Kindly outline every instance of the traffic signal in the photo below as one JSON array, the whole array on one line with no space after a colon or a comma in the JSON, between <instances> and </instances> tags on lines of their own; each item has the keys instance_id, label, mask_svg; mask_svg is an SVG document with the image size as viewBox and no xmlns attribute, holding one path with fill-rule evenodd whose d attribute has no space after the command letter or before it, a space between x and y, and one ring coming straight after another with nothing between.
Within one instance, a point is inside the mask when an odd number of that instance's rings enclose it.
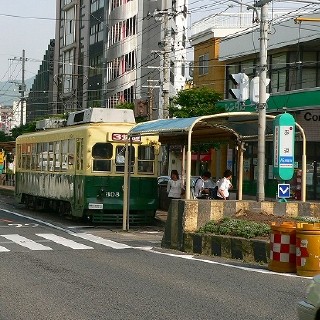
<instances>
[{"instance_id":1,"label":"traffic signal","mask_svg":"<svg viewBox=\"0 0 320 320\"><path fill-rule=\"evenodd\" d=\"M246 101L249 97L249 80L248 76L244 73L239 73L237 74L230 74L230 78L237 87L237 89L229 89L229 93L236 99L241 102L242 102Z\"/></svg>"},{"instance_id":2,"label":"traffic signal","mask_svg":"<svg viewBox=\"0 0 320 320\"><path fill-rule=\"evenodd\" d=\"M254 103L259 103L259 84L260 80L259 76L255 76L250 82L250 101ZM266 80L266 87L269 85L270 81L270 80L268 77ZM269 93L266 93L266 99L267 101L270 95Z\"/></svg>"}]
</instances>

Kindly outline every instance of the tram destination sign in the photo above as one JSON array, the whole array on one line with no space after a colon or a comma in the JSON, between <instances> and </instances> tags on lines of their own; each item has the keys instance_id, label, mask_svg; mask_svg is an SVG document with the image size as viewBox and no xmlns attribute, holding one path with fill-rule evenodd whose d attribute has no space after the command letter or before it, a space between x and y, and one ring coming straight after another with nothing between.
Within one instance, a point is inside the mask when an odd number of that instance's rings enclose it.
<instances>
[{"instance_id":1,"label":"tram destination sign","mask_svg":"<svg viewBox=\"0 0 320 320\"><path fill-rule=\"evenodd\" d=\"M282 180L289 180L292 178L294 171L294 152L295 130L295 120L292 115L288 113L283 114L279 115L275 118L273 123L274 141L274 152L273 171L276 178Z\"/></svg>"},{"instance_id":2,"label":"tram destination sign","mask_svg":"<svg viewBox=\"0 0 320 320\"><path fill-rule=\"evenodd\" d=\"M128 139L128 135L125 133L112 133L111 138L112 141L127 141ZM132 139L133 142L140 142L141 140L141 136L133 136Z\"/></svg>"}]
</instances>

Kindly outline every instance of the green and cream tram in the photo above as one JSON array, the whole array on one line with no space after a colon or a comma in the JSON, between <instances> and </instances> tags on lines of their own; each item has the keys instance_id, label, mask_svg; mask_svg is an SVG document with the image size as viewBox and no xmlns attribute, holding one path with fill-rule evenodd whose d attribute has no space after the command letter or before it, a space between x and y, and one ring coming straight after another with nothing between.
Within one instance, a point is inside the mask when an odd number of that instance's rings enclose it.
<instances>
[{"instance_id":1,"label":"green and cream tram","mask_svg":"<svg viewBox=\"0 0 320 320\"><path fill-rule=\"evenodd\" d=\"M128 132L135 124L134 116L132 110L93 108L70 114L67 125L62 127L42 130L37 132L19 136L16 141L16 198L29 207L40 209L51 209L57 211L61 214L89 219L94 222L111 223L122 223L125 148ZM155 137L137 137L129 147L129 157L131 162L130 181L130 223L149 223L153 218L158 205L157 196L157 141Z\"/></svg>"}]
</instances>

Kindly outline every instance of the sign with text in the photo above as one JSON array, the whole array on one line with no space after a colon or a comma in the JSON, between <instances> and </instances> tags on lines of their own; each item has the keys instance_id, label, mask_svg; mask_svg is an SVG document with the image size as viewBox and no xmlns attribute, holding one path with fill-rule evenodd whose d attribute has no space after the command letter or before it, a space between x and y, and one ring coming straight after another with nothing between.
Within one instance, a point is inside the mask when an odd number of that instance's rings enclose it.
<instances>
[{"instance_id":1,"label":"sign with text","mask_svg":"<svg viewBox=\"0 0 320 320\"><path fill-rule=\"evenodd\" d=\"M294 153L295 131L295 119L291 114L285 113L280 115L275 118L273 123L274 141L274 155L273 168L274 174L277 179L286 180L290 180L294 173Z\"/></svg>"},{"instance_id":2,"label":"sign with text","mask_svg":"<svg viewBox=\"0 0 320 320\"><path fill-rule=\"evenodd\" d=\"M121 141L121 142L129 140L128 139L128 135L125 133L112 133L111 137L112 141ZM141 141L141 137L139 136L134 136L133 138L132 136L132 141L135 142L139 142Z\"/></svg>"}]
</instances>

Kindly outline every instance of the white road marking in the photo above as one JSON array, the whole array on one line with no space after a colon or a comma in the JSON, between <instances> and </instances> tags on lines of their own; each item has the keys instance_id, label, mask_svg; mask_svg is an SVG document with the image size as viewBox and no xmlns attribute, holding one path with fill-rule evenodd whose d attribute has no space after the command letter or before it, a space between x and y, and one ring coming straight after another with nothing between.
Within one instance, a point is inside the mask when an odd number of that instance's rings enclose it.
<instances>
[{"instance_id":1,"label":"white road marking","mask_svg":"<svg viewBox=\"0 0 320 320\"><path fill-rule=\"evenodd\" d=\"M132 247L125 244L120 243L97 236L91 234L85 233L75 233L72 235L92 242L116 249L123 249L132 248Z\"/></svg>"},{"instance_id":2,"label":"white road marking","mask_svg":"<svg viewBox=\"0 0 320 320\"><path fill-rule=\"evenodd\" d=\"M10 250L4 247L0 246L0 252L9 252Z\"/></svg>"},{"instance_id":3,"label":"white road marking","mask_svg":"<svg viewBox=\"0 0 320 320\"><path fill-rule=\"evenodd\" d=\"M74 241L63 237L58 236L54 234L35 234L38 236L54 242L58 244L62 245L66 247L69 247L76 250L87 249L94 249L94 248Z\"/></svg>"},{"instance_id":4,"label":"white road marking","mask_svg":"<svg viewBox=\"0 0 320 320\"><path fill-rule=\"evenodd\" d=\"M124 248L133 248L139 250L147 251L152 253L165 255L173 257L181 258L189 260L193 260L198 262L202 262L206 263L219 265L231 268L242 269L240 270L265 274L272 274L280 276L289 277L296 277L301 278L310 279L310 277L303 277L295 274L285 273L279 273L271 271L264 269L244 267L215 261L203 259L199 259L198 256L189 255L183 254L176 254L163 252L155 250L151 247L131 247L124 244L119 243L89 234L82 234L87 236L82 239L94 237L102 239L107 242L111 242L120 245ZM19 213L4 209L1 209L1 211L7 212L17 216L25 218L56 229L67 233L74 236L80 235L71 231L52 224L47 222L20 214Z\"/></svg>"},{"instance_id":5,"label":"white road marking","mask_svg":"<svg viewBox=\"0 0 320 320\"><path fill-rule=\"evenodd\" d=\"M8 234L6 235L1 235L1 237L3 237L17 244L30 249L31 250L52 250L52 248L45 246L34 241L24 237L17 234Z\"/></svg>"}]
</instances>

